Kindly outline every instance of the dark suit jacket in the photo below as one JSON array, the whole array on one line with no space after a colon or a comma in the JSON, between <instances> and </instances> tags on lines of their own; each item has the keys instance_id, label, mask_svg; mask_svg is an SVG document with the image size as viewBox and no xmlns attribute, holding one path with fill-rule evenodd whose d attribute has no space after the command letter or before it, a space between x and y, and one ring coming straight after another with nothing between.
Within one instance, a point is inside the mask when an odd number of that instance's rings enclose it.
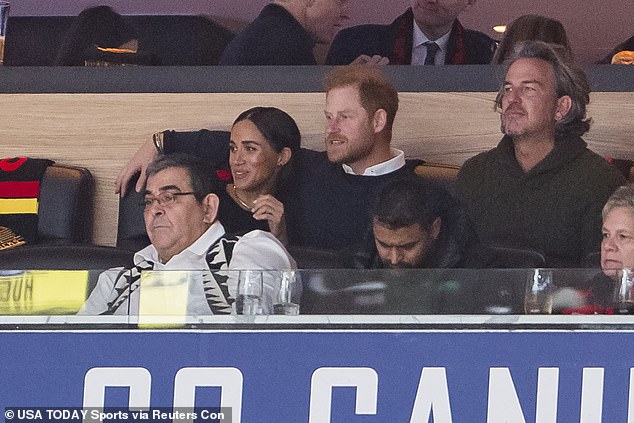
<instances>
[{"instance_id":1,"label":"dark suit jacket","mask_svg":"<svg viewBox=\"0 0 634 423\"><path fill-rule=\"evenodd\" d=\"M379 25L375 24L361 25L345 29L339 32L332 43L325 64L334 65L341 65L348 64L362 54L384 56L390 58L390 64L411 64L411 59L413 39L413 13L410 7L406 12L389 25ZM491 62L496 45L495 41L481 32L464 29L457 19L453 25L448 45L445 64L487 64Z\"/></svg>"},{"instance_id":2,"label":"dark suit jacket","mask_svg":"<svg viewBox=\"0 0 634 423\"><path fill-rule=\"evenodd\" d=\"M313 53L314 41L312 37L287 10L277 4L270 4L265 6L257 18L252 22L228 44L219 61L219 65L315 65L316 63Z\"/></svg>"}]
</instances>

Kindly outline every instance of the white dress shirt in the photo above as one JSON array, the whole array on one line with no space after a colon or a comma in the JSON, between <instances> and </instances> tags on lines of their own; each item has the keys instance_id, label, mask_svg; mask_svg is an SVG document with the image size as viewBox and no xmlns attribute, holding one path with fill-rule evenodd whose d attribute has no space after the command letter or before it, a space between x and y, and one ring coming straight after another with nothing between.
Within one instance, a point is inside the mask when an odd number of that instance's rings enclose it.
<instances>
[{"instance_id":1,"label":"white dress shirt","mask_svg":"<svg viewBox=\"0 0 634 423\"><path fill-rule=\"evenodd\" d=\"M445 64L445 59L447 52L448 44L451 32L451 30L436 40L430 40L422 31L414 19L413 28L413 39L412 56L411 65L423 65L427 54L427 48L424 44L430 41L434 42L438 45L439 49L435 56L435 65L441 65Z\"/></svg>"},{"instance_id":2,"label":"white dress shirt","mask_svg":"<svg viewBox=\"0 0 634 423\"><path fill-rule=\"evenodd\" d=\"M224 227L217 220L205 233L186 249L174 256L166 263L160 263L158 252L152 244L134 254L134 265L147 261L154 263L153 270L182 270L195 271L188 280L187 315L191 316L212 314L203 289L202 277L196 277L196 271L202 273L209 268L206 259L207 250L225 233ZM238 270L254 269L259 270L287 270L296 268L296 263L284 247L274 236L267 232L256 230L248 233L241 237L234 246L232 258L227 269L229 275L228 284L230 296L235 299L237 288ZM102 272L96 286L78 314L89 315L99 315L108 309L107 302L112 296L117 277L123 268L117 268ZM273 272L264 273L264 295L263 308L265 313L271 312L274 297L278 291L279 280ZM138 314L141 287L132 292L129 299L116 310L114 314Z\"/></svg>"},{"instance_id":3,"label":"white dress shirt","mask_svg":"<svg viewBox=\"0 0 634 423\"><path fill-rule=\"evenodd\" d=\"M362 176L379 176L391 173L401 168L406 164L404 152L394 148L390 148L391 158L384 162L366 168ZM355 175L354 170L349 166L345 164L341 164L345 173Z\"/></svg>"}]
</instances>

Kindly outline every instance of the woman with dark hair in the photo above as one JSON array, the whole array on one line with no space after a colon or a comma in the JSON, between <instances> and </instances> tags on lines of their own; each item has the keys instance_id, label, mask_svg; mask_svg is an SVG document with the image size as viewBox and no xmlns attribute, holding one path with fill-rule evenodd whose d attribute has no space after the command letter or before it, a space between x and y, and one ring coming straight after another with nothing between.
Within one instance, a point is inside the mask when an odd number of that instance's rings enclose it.
<instances>
[{"instance_id":1,"label":"woman with dark hair","mask_svg":"<svg viewBox=\"0 0 634 423\"><path fill-rule=\"evenodd\" d=\"M229 233L240 233L256 229L268 230L285 244L288 242L284 210L284 184L289 183L290 179L292 157L300 149L301 137L300 132L293 118L283 111L273 107L255 107L241 113L234 122L231 131L229 160L232 182L227 184L220 201L219 218Z\"/></svg>"},{"instance_id":2,"label":"woman with dark hair","mask_svg":"<svg viewBox=\"0 0 634 423\"><path fill-rule=\"evenodd\" d=\"M572 50L563 24L558 20L537 15L523 15L514 20L507 28L492 60L492 64L502 64L512 54L514 49L517 44L523 41L533 40L540 41L560 46L571 59L572 57Z\"/></svg>"},{"instance_id":3,"label":"woman with dark hair","mask_svg":"<svg viewBox=\"0 0 634 423\"><path fill-rule=\"evenodd\" d=\"M130 52L136 52L138 48L138 36L134 28L124 18L108 6L95 6L82 11L69 29L65 36L54 63L57 66L85 66L86 52L96 48L115 49L124 49Z\"/></svg>"}]
</instances>

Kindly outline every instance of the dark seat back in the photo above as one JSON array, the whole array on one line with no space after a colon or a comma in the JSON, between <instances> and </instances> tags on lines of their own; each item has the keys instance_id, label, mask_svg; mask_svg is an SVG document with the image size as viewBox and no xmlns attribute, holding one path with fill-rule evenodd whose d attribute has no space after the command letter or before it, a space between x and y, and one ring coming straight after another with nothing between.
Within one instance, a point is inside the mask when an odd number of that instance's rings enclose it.
<instances>
[{"instance_id":1,"label":"dark seat back","mask_svg":"<svg viewBox=\"0 0 634 423\"><path fill-rule=\"evenodd\" d=\"M435 163L423 163L415 167L415 172L417 175L429 180L433 181L453 194L454 192L454 187L460 167L454 165Z\"/></svg>"},{"instance_id":2,"label":"dark seat back","mask_svg":"<svg viewBox=\"0 0 634 423\"><path fill-rule=\"evenodd\" d=\"M542 268L547 266L545 258L543 254L537 251L525 248L519 248L495 245L493 246L488 246L491 257L488 267L493 268L509 269L532 268Z\"/></svg>"},{"instance_id":3,"label":"dark seat back","mask_svg":"<svg viewBox=\"0 0 634 423\"><path fill-rule=\"evenodd\" d=\"M150 241L145 229L142 203L144 196L142 193L135 191L134 187L138 178L134 177L128 187L126 196L119 199L119 215L116 246L120 248L137 251L149 245Z\"/></svg>"},{"instance_id":4,"label":"dark seat back","mask_svg":"<svg viewBox=\"0 0 634 423\"><path fill-rule=\"evenodd\" d=\"M85 168L55 164L48 167L41 181L40 190L38 216L38 235L40 244L65 244L90 243L92 236L93 206L94 194L94 180L92 174Z\"/></svg>"},{"instance_id":5,"label":"dark seat back","mask_svg":"<svg viewBox=\"0 0 634 423\"><path fill-rule=\"evenodd\" d=\"M0 270L88 270L86 293L90 293L96 284L102 271L110 268L119 267L130 268L133 263L134 252L122 249L111 247L87 245L37 245L33 246L22 246L7 250L0 251Z\"/></svg>"},{"instance_id":6,"label":"dark seat back","mask_svg":"<svg viewBox=\"0 0 634 423\"><path fill-rule=\"evenodd\" d=\"M163 65L185 66L190 65L215 65L225 47L234 36L231 31L204 16L168 15L163 16L147 15L124 16L139 34L139 52L157 55ZM66 32L76 18L72 16L10 16L7 28L5 55L5 64L12 66L49 66L53 63Z\"/></svg>"},{"instance_id":7,"label":"dark seat back","mask_svg":"<svg viewBox=\"0 0 634 423\"><path fill-rule=\"evenodd\" d=\"M344 268L344 264L341 254L335 251L299 246L289 246L287 249L293 258L296 260L298 269L335 269Z\"/></svg>"},{"instance_id":8,"label":"dark seat back","mask_svg":"<svg viewBox=\"0 0 634 423\"><path fill-rule=\"evenodd\" d=\"M130 267L133 262L134 252L114 247L87 245L36 245L16 247L12 249L0 251L0 269L23 270L86 270L90 269L103 270L114 267Z\"/></svg>"}]
</instances>

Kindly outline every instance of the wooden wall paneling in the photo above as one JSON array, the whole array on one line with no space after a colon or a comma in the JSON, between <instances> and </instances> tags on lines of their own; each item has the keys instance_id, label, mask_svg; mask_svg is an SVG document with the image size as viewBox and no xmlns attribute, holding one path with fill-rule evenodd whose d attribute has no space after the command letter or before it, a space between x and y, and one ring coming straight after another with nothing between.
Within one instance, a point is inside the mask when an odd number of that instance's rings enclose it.
<instances>
[{"instance_id":1,"label":"wooden wall paneling","mask_svg":"<svg viewBox=\"0 0 634 423\"><path fill-rule=\"evenodd\" d=\"M96 178L96 197L93 242L102 245L115 245L118 199L114 192L114 178L142 142L154 132L162 129L193 130L202 128L229 129L232 121L243 110L258 105L277 106L289 112L297 121L303 136L303 146L323 150L323 93L125 93L121 94L0 94L0 108L2 115L0 126L0 157L24 156L49 157L57 162L88 167ZM483 92L465 93L406 92L400 95L400 108L394 127L394 146L405 150L408 156L432 161L459 165L471 156L495 146L499 139L499 116L491 109L495 94ZM634 114L634 92L592 93L590 114L594 119L593 127L585 138L592 149L603 155L633 159L631 121Z\"/></svg>"}]
</instances>

